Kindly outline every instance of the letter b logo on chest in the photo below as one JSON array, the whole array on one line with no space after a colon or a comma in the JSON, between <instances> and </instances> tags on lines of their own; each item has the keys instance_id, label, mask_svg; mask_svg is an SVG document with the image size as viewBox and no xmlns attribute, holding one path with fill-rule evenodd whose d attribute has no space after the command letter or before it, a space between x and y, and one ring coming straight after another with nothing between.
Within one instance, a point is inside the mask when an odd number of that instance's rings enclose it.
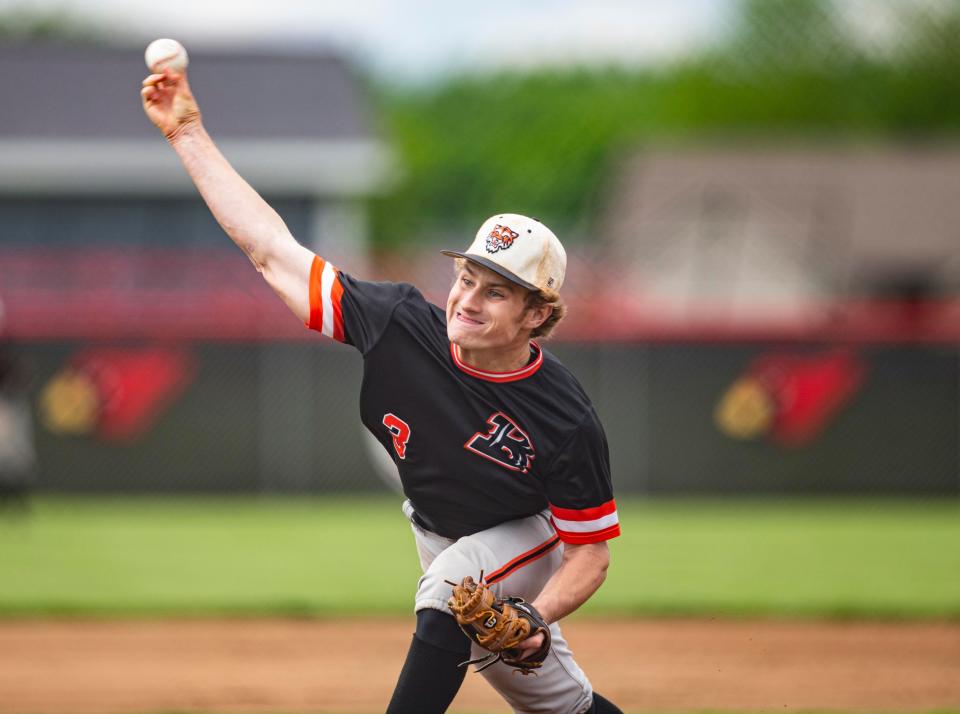
<instances>
[{"instance_id":1,"label":"letter b logo on chest","mask_svg":"<svg viewBox=\"0 0 960 714\"><path fill-rule=\"evenodd\" d=\"M527 473L535 456L535 451L529 436L509 417L501 412L496 412L487 419L488 431L476 433L464 444L464 448L511 470Z\"/></svg>"}]
</instances>

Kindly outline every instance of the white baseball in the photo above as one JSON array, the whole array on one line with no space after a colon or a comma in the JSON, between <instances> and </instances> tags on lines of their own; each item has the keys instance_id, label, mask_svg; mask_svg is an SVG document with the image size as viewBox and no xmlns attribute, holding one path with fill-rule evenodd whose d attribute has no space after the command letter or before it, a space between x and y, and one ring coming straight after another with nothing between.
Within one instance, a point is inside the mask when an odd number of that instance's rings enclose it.
<instances>
[{"instance_id":1,"label":"white baseball","mask_svg":"<svg viewBox=\"0 0 960 714\"><path fill-rule=\"evenodd\" d=\"M151 71L158 72L168 69L178 73L184 72L188 64L188 57L185 49L178 41L171 39L156 39L147 46L145 53L146 64Z\"/></svg>"}]
</instances>

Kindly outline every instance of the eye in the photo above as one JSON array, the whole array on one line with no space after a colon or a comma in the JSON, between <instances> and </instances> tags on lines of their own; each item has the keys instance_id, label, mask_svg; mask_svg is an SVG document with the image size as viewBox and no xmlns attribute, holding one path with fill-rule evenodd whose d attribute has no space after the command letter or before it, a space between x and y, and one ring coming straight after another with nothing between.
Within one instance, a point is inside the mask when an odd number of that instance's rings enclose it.
<instances>
[{"instance_id":1,"label":"eye","mask_svg":"<svg viewBox=\"0 0 960 714\"><path fill-rule=\"evenodd\" d=\"M494 289L492 289L488 291L488 295L491 297L498 298L502 298L503 294L499 291Z\"/></svg>"},{"instance_id":2,"label":"eye","mask_svg":"<svg viewBox=\"0 0 960 714\"><path fill-rule=\"evenodd\" d=\"M473 282L469 278L465 277L461 277L461 281L463 285L468 287L472 286Z\"/></svg>"}]
</instances>

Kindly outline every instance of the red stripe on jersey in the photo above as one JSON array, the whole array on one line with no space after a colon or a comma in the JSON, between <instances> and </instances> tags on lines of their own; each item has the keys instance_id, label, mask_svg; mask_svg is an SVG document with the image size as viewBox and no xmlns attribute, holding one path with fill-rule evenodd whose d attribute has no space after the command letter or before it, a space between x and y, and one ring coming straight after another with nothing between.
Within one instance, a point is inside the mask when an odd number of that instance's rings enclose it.
<instances>
[{"instance_id":1,"label":"red stripe on jersey","mask_svg":"<svg viewBox=\"0 0 960 714\"><path fill-rule=\"evenodd\" d=\"M559 537L553 535L551 538L520 555L516 557L503 566L485 576L484 581L488 584L492 584L502 579L523 567L541 558L558 546L561 541Z\"/></svg>"},{"instance_id":2,"label":"red stripe on jersey","mask_svg":"<svg viewBox=\"0 0 960 714\"><path fill-rule=\"evenodd\" d=\"M345 341L341 302L343 291L343 287L339 277L339 272L335 271L334 276L334 282L331 291L331 299L334 323L333 330L333 338L340 342Z\"/></svg>"},{"instance_id":3,"label":"red stripe on jersey","mask_svg":"<svg viewBox=\"0 0 960 714\"><path fill-rule=\"evenodd\" d=\"M583 509L574 509L562 508L552 505L549 506L551 513L560 519L574 521L588 521L597 519L612 514L616 509L615 499L611 500L599 506Z\"/></svg>"},{"instance_id":4,"label":"red stripe on jersey","mask_svg":"<svg viewBox=\"0 0 960 714\"><path fill-rule=\"evenodd\" d=\"M321 279L325 261L318 256L315 256L311 266L309 281L309 318L307 325L311 330L322 331L323 323L323 311L321 289Z\"/></svg>"},{"instance_id":5,"label":"red stripe on jersey","mask_svg":"<svg viewBox=\"0 0 960 714\"><path fill-rule=\"evenodd\" d=\"M576 544L599 543L613 538L619 536L621 532L619 523L613 525L598 531L585 533L579 532L569 532L560 530L553 522L559 537L565 543Z\"/></svg>"},{"instance_id":6,"label":"red stripe on jersey","mask_svg":"<svg viewBox=\"0 0 960 714\"><path fill-rule=\"evenodd\" d=\"M519 370L508 372L496 372L481 370L471 366L461 360L457 345L450 343L450 350L454 362L461 371L478 378L497 383L503 383L515 381L531 376L539 369L543 362L542 350L536 342L530 341L536 352L534 360Z\"/></svg>"}]
</instances>

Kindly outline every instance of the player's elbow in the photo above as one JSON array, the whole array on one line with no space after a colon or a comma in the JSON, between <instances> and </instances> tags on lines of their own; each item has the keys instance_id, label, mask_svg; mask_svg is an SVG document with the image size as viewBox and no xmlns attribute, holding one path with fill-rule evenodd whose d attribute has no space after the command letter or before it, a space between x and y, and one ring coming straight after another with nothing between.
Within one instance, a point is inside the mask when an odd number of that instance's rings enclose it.
<instances>
[{"instance_id":1,"label":"player's elbow","mask_svg":"<svg viewBox=\"0 0 960 714\"><path fill-rule=\"evenodd\" d=\"M590 569L594 586L594 590L598 588L602 585L606 578L610 562L610 553L606 541L599 543L591 544L589 555Z\"/></svg>"},{"instance_id":2,"label":"player's elbow","mask_svg":"<svg viewBox=\"0 0 960 714\"><path fill-rule=\"evenodd\" d=\"M605 580L610 561L610 553L607 541L597 543L581 544L573 546L567 544L565 554L565 559L579 561L586 572L590 574L591 578L598 586Z\"/></svg>"},{"instance_id":3,"label":"player's elbow","mask_svg":"<svg viewBox=\"0 0 960 714\"><path fill-rule=\"evenodd\" d=\"M291 237L288 244L265 260L258 268L266 282L296 316L303 322L309 318L309 278L314 255Z\"/></svg>"},{"instance_id":4,"label":"player's elbow","mask_svg":"<svg viewBox=\"0 0 960 714\"><path fill-rule=\"evenodd\" d=\"M294 238L283 225L279 227L271 227L260 232L260 237L255 240L238 241L241 247L261 273L271 269L276 269L277 265L287 260L293 246L299 246Z\"/></svg>"},{"instance_id":5,"label":"player's elbow","mask_svg":"<svg viewBox=\"0 0 960 714\"><path fill-rule=\"evenodd\" d=\"M610 563L610 553L609 548L606 542L596 544L598 547L594 555L596 564L597 576L600 584L602 584L606 578Z\"/></svg>"}]
</instances>

